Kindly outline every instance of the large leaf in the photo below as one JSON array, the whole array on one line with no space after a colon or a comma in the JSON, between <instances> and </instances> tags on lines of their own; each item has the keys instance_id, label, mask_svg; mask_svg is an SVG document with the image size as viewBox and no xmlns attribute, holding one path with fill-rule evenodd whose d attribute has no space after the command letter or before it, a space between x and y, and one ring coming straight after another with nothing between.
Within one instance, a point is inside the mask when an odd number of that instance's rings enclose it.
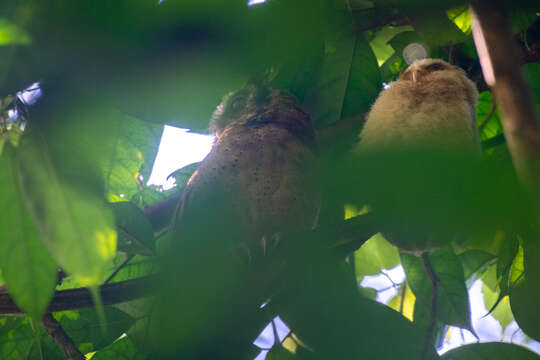
<instances>
[{"instance_id":1,"label":"large leaf","mask_svg":"<svg viewBox=\"0 0 540 360\"><path fill-rule=\"evenodd\" d=\"M464 277L467 281L468 286L476 280L477 276L473 276L478 272L482 272L495 257L495 256L487 252L480 250L468 250L461 254L458 255L462 263L464 271Z\"/></svg>"},{"instance_id":2,"label":"large leaf","mask_svg":"<svg viewBox=\"0 0 540 360\"><path fill-rule=\"evenodd\" d=\"M102 166L104 175L106 192L110 195L129 199L138 192L143 183L148 180L157 151L162 131L162 126L137 119L110 108L106 108L95 112L93 116L105 118L113 134L113 140L108 143L109 147L106 151L109 155Z\"/></svg>"},{"instance_id":3,"label":"large leaf","mask_svg":"<svg viewBox=\"0 0 540 360\"><path fill-rule=\"evenodd\" d=\"M540 297L540 263L538 259L540 256L540 245L538 241L538 233L533 236L529 235L523 241L524 273L518 279L517 283L510 293L510 303L513 314L518 324L524 333L536 340L540 340L540 314L537 310L538 300Z\"/></svg>"},{"instance_id":4,"label":"large leaf","mask_svg":"<svg viewBox=\"0 0 540 360\"><path fill-rule=\"evenodd\" d=\"M116 226L118 237L118 249L129 254L133 254L137 253L145 255L150 255L154 254L155 244L153 231L148 219L140 209L131 202L124 201L110 204L116 219Z\"/></svg>"},{"instance_id":5,"label":"large leaf","mask_svg":"<svg viewBox=\"0 0 540 360\"><path fill-rule=\"evenodd\" d=\"M492 342L494 343L482 343L465 345L449 351L442 356L440 360L506 360L510 359L515 360L536 360L540 359L539 355L521 346L512 344Z\"/></svg>"},{"instance_id":6,"label":"large leaf","mask_svg":"<svg viewBox=\"0 0 540 360\"><path fill-rule=\"evenodd\" d=\"M102 281L108 263L115 254L116 246L116 236L111 215L100 198L83 186L75 186L63 180L51 157L49 142L38 132L32 137L27 139L18 149L19 157L18 165L25 202L47 246L57 263L76 278L78 282L86 286L97 285Z\"/></svg>"},{"instance_id":7,"label":"large leaf","mask_svg":"<svg viewBox=\"0 0 540 360\"><path fill-rule=\"evenodd\" d=\"M370 45L377 59L379 66L380 66L386 61L395 53L395 49L387 43L393 38L393 37L402 32L407 31L411 31L414 29L408 25L406 26L386 26L378 31L370 42Z\"/></svg>"},{"instance_id":8,"label":"large leaf","mask_svg":"<svg viewBox=\"0 0 540 360\"><path fill-rule=\"evenodd\" d=\"M400 261L398 249L392 245L379 233L371 238L366 242L354 254L355 258L356 276L360 283L364 275L375 275L380 273L382 269L389 269L399 264Z\"/></svg>"},{"instance_id":9,"label":"large leaf","mask_svg":"<svg viewBox=\"0 0 540 360\"><path fill-rule=\"evenodd\" d=\"M367 111L381 89L382 83L376 59L368 43L362 34L356 34L349 25L342 26L339 30L335 30L326 38L325 54L320 71L311 88L306 95L305 103L312 115L316 127L332 124L343 117L360 114ZM343 22L351 22L350 17Z\"/></svg>"},{"instance_id":10,"label":"large leaf","mask_svg":"<svg viewBox=\"0 0 540 360\"><path fill-rule=\"evenodd\" d=\"M463 268L459 259L450 248L443 248L429 254L429 260L436 276L438 280L438 294L437 319L445 324L452 325L467 329L472 329L471 322L468 293L465 284ZM425 268L423 262L420 258L413 255L401 253L402 264L406 273L409 284L416 298L414 317L414 321L425 326L429 323L431 304L432 285Z\"/></svg>"},{"instance_id":11,"label":"large leaf","mask_svg":"<svg viewBox=\"0 0 540 360\"><path fill-rule=\"evenodd\" d=\"M502 328L503 334L505 329L513 320L513 316L510 307L509 298L506 296L499 300L499 294L493 291L487 286L484 283L482 286L482 293L484 298L484 302L487 309L491 309L496 303L498 305L491 311L491 315L499 322Z\"/></svg>"},{"instance_id":12,"label":"large leaf","mask_svg":"<svg viewBox=\"0 0 540 360\"><path fill-rule=\"evenodd\" d=\"M85 353L101 349L109 345L129 329L135 320L118 309L108 306L105 310L106 323L104 332L100 324L100 319L98 313L93 309L87 309L76 311L70 311L54 314L63 328L81 351Z\"/></svg>"},{"instance_id":13,"label":"large leaf","mask_svg":"<svg viewBox=\"0 0 540 360\"><path fill-rule=\"evenodd\" d=\"M437 46L455 44L463 41L466 39L466 35L460 30L454 22L450 20L444 10L440 10L425 8L424 10L416 11L408 13L415 28L423 37L430 46Z\"/></svg>"},{"instance_id":14,"label":"large leaf","mask_svg":"<svg viewBox=\"0 0 540 360\"><path fill-rule=\"evenodd\" d=\"M16 165L15 150L8 145L0 159L0 227L1 231L0 240L0 266L5 283L12 298L21 309L39 321L45 310L54 291L57 278L57 270L56 265L40 238L37 228L26 209L20 185L20 173Z\"/></svg>"}]
</instances>

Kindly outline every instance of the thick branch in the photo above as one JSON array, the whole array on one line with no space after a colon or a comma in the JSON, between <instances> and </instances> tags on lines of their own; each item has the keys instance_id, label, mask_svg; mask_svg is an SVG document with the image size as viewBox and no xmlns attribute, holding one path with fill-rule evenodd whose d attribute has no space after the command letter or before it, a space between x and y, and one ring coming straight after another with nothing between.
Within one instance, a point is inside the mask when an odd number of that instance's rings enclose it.
<instances>
[{"instance_id":1,"label":"thick branch","mask_svg":"<svg viewBox=\"0 0 540 360\"><path fill-rule=\"evenodd\" d=\"M42 323L47 333L51 338L59 347L63 354L65 359L70 360L86 360L85 356L81 353L71 339L64 330L61 326L51 314L45 314L42 320Z\"/></svg>"},{"instance_id":2,"label":"thick branch","mask_svg":"<svg viewBox=\"0 0 540 360\"><path fill-rule=\"evenodd\" d=\"M540 131L531 97L521 69L521 58L513 36L510 30L510 25L503 1L489 1L477 0L472 3L473 25L473 35L486 81L493 89L501 111L501 118L506 140L514 165L519 176L533 194L537 195L540 190Z\"/></svg>"},{"instance_id":3,"label":"thick branch","mask_svg":"<svg viewBox=\"0 0 540 360\"><path fill-rule=\"evenodd\" d=\"M100 289L103 305L111 305L149 296L157 289L157 275L114 283L102 285ZM56 291L46 311L48 313L93 307L94 303L90 291L86 288L73 289ZM12 300L8 293L0 293L0 314L24 314Z\"/></svg>"}]
</instances>

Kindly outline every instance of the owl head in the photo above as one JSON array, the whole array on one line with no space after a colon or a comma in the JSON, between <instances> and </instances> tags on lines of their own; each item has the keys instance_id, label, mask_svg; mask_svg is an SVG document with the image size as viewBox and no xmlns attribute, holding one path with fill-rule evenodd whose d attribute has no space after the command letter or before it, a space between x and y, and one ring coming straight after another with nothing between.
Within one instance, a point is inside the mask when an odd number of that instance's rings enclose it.
<instances>
[{"instance_id":1,"label":"owl head","mask_svg":"<svg viewBox=\"0 0 540 360\"><path fill-rule=\"evenodd\" d=\"M456 66L450 64L440 59L436 59L426 58L427 59L416 60L399 76L398 81L410 81L413 86L418 89L422 89L421 93L430 94L428 95L456 96L460 94L464 94L467 100L472 107L476 106L478 94L475 84L468 78L464 70Z\"/></svg>"},{"instance_id":2,"label":"owl head","mask_svg":"<svg viewBox=\"0 0 540 360\"><path fill-rule=\"evenodd\" d=\"M280 124L294 132L297 130L303 132L312 127L311 120L308 113L303 107L296 97L285 91L262 84L249 83L240 89L225 96L224 100L218 106L212 115L209 127L211 131L215 133L219 139L226 129L241 126L263 126L266 124Z\"/></svg>"},{"instance_id":3,"label":"owl head","mask_svg":"<svg viewBox=\"0 0 540 360\"><path fill-rule=\"evenodd\" d=\"M228 126L244 123L255 114L268 100L270 89L263 85L249 83L237 91L227 94L212 115L209 126L210 131L215 133L219 137L220 133Z\"/></svg>"}]
</instances>

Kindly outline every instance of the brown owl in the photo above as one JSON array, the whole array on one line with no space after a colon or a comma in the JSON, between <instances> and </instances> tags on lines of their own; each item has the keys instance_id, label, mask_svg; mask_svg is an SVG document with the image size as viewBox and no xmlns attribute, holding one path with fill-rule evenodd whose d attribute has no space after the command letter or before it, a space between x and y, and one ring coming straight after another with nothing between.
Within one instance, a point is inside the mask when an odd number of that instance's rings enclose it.
<instances>
[{"instance_id":1,"label":"brown owl","mask_svg":"<svg viewBox=\"0 0 540 360\"><path fill-rule=\"evenodd\" d=\"M249 84L226 98L217 108L211 119L210 128L217 135L212 149L188 182L177 216L177 225L181 228L197 222L196 217L206 217L218 207L225 206L225 214L218 214L219 218L228 218L232 221L221 230L225 233L231 231L236 233L231 246L247 249L250 256L266 251L277 244L281 232L289 230L307 231L314 226L319 206L317 179L317 146L310 116L293 96L277 89ZM206 209L200 207L211 197L211 207ZM212 201L223 201L219 205Z\"/></svg>"},{"instance_id":2,"label":"brown owl","mask_svg":"<svg viewBox=\"0 0 540 360\"><path fill-rule=\"evenodd\" d=\"M418 165L420 157L415 158L416 153L410 153L411 149L421 149L418 156L434 156L439 153L448 155L448 159L453 160L452 154L460 154L470 157L471 152L476 155L480 153L480 144L476 119L476 107L478 92L473 82L469 80L463 70L440 59L424 59L413 62L388 89L382 91L368 115L355 150L357 155L364 155L374 151L391 151L387 164L380 165L375 176L389 176L398 181L402 181L406 178L415 183L415 190L421 189L417 181L429 181L431 174L424 176L417 174L410 175L406 172L423 171L422 164ZM422 232L426 219L416 219L412 222L405 218L407 208L416 206L415 195L433 201L425 211L428 217L433 210L444 211L444 205L435 201L439 196L437 191L446 191L428 183L425 186L436 192L417 193L411 192L409 188L389 189L379 197L386 199L385 207L387 222L392 222L393 231L383 232L386 238L401 249L418 253L438 247L448 242L451 238L446 234L442 236ZM391 202L394 195L395 203Z\"/></svg>"},{"instance_id":3,"label":"brown owl","mask_svg":"<svg viewBox=\"0 0 540 360\"><path fill-rule=\"evenodd\" d=\"M174 257L169 265L172 275L173 289L168 289L159 307L164 313L154 322L159 328L170 357L200 358L238 358L239 353L230 353L251 344L257 335L251 316L269 296L268 288L275 278L266 266L283 233L290 231L308 231L314 226L319 209L318 160L316 139L310 116L295 97L283 91L260 85L249 84L224 99L211 118L210 128L217 135L212 150L202 162L187 184L176 214L171 253ZM171 316L171 307L179 312L177 317Z\"/></svg>"},{"instance_id":4,"label":"brown owl","mask_svg":"<svg viewBox=\"0 0 540 360\"><path fill-rule=\"evenodd\" d=\"M440 59L424 59L413 62L388 89L382 91L369 113L356 150L394 146L400 147L410 145L415 146L419 145L434 146L443 150L470 151L478 152L480 147L476 117L476 107L478 95L476 87L463 70Z\"/></svg>"}]
</instances>

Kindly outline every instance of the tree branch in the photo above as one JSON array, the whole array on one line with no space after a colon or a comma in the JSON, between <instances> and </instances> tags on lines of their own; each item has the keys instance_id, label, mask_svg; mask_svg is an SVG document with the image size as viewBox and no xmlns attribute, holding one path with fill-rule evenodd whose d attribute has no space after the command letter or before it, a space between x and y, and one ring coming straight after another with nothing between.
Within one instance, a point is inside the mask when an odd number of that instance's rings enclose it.
<instances>
[{"instance_id":1,"label":"tree branch","mask_svg":"<svg viewBox=\"0 0 540 360\"><path fill-rule=\"evenodd\" d=\"M472 2L471 13L473 17L473 36L486 82L492 87L501 111L501 119L507 144L516 170L521 180L534 195L540 195L540 128L538 124L532 100L520 66L522 62L515 40L510 30L510 24L503 0L491 1L477 0Z\"/></svg>"},{"instance_id":2,"label":"tree branch","mask_svg":"<svg viewBox=\"0 0 540 360\"><path fill-rule=\"evenodd\" d=\"M102 285L100 289L103 305L111 305L149 296L157 289L157 275L150 275L145 277L125 281ZM73 289L56 291L46 311L48 313L93 307L94 303L90 291L86 288ZM25 313L17 307L17 306L7 292L0 293L0 314L21 315Z\"/></svg>"},{"instance_id":3,"label":"tree branch","mask_svg":"<svg viewBox=\"0 0 540 360\"><path fill-rule=\"evenodd\" d=\"M42 320L42 323L47 333L51 338L60 348L66 360L85 360L86 358L78 349L71 339L54 317L50 314L45 314Z\"/></svg>"},{"instance_id":4,"label":"tree branch","mask_svg":"<svg viewBox=\"0 0 540 360\"><path fill-rule=\"evenodd\" d=\"M324 243L332 255L340 258L344 258L353 251L357 249L368 239L378 231L376 218L373 214L369 213L342 222L336 225L317 229L311 235ZM158 289L159 275L150 275L145 277L119 282L100 285L100 292L103 305L112 305L153 295ZM73 289L56 291L46 311L48 313L93 307L94 303L90 291L86 288ZM0 314L21 315L25 313L17 307L7 292L0 292Z\"/></svg>"}]
</instances>

